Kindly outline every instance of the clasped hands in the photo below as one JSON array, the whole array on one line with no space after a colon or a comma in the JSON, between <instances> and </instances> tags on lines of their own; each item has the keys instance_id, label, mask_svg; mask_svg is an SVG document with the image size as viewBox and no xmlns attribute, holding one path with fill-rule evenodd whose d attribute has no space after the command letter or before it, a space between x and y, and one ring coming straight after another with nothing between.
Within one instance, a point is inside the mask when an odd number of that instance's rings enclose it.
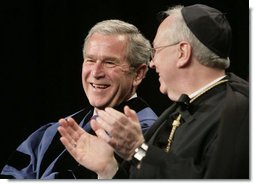
<instances>
[{"instance_id":1,"label":"clasped hands","mask_svg":"<svg viewBox=\"0 0 254 184\"><path fill-rule=\"evenodd\" d=\"M92 135L88 133L77 124L73 118L61 119L59 120L59 124L58 131L60 132L61 136L60 140L69 152L77 162L88 169L93 171L97 173L99 178L105 179L109 179L113 177L117 171L118 167L118 164L114 156L114 152L118 154L121 157L126 160L130 160L134 153L136 148L144 142L144 139L139 121L135 111L130 109L127 105L124 108L124 114L114 109L109 107L104 110L98 110L97 112L98 116L95 120L91 120L91 126L94 131L97 135Z\"/></svg>"}]
</instances>

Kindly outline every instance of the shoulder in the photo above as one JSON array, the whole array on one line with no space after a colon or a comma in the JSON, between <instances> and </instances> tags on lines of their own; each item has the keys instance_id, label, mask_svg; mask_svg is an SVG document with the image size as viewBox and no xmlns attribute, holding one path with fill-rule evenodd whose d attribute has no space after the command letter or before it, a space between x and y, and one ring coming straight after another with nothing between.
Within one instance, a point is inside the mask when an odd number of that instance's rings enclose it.
<instances>
[{"instance_id":1,"label":"shoulder","mask_svg":"<svg viewBox=\"0 0 254 184\"><path fill-rule=\"evenodd\" d=\"M158 117L154 111L152 109L142 98L138 97L137 98L133 98L129 104L130 104L129 107L134 110L136 111L138 118L142 128L142 132L145 133L154 123L157 119Z\"/></svg>"},{"instance_id":2,"label":"shoulder","mask_svg":"<svg viewBox=\"0 0 254 184\"><path fill-rule=\"evenodd\" d=\"M228 73L229 83L229 85L234 93L245 96L247 98L249 98L249 82L232 73Z\"/></svg>"},{"instance_id":3,"label":"shoulder","mask_svg":"<svg viewBox=\"0 0 254 184\"><path fill-rule=\"evenodd\" d=\"M231 73L227 76L229 76L229 81L227 91L226 104L226 108L228 108L232 110L234 109L236 113L238 110L239 112L248 111L249 109L249 83L243 79L232 73Z\"/></svg>"},{"instance_id":4,"label":"shoulder","mask_svg":"<svg viewBox=\"0 0 254 184\"><path fill-rule=\"evenodd\" d=\"M150 111L153 111L149 104L143 99L140 97L137 97L133 98L127 101L125 105L128 105L129 107L137 112L142 111L142 110L148 108L152 110Z\"/></svg>"},{"instance_id":5,"label":"shoulder","mask_svg":"<svg viewBox=\"0 0 254 184\"><path fill-rule=\"evenodd\" d=\"M155 113L150 107L147 107L137 112L137 114L139 118L140 121L144 120L142 119L147 119L156 120L158 117Z\"/></svg>"},{"instance_id":6,"label":"shoulder","mask_svg":"<svg viewBox=\"0 0 254 184\"><path fill-rule=\"evenodd\" d=\"M153 110L148 104L145 100L139 97L136 97L132 99L127 102L127 104L131 109L135 110L138 116L140 121L142 121L144 119L148 119L155 120L157 119L157 115L156 114Z\"/></svg>"},{"instance_id":7,"label":"shoulder","mask_svg":"<svg viewBox=\"0 0 254 184\"><path fill-rule=\"evenodd\" d=\"M29 141L30 143L31 144L39 144L43 139L44 141L46 140L48 141L54 139L52 138L56 135L59 124L56 120L55 122L49 122L46 124L40 127L32 133L28 137L24 142L26 145ZM70 117L69 116L76 118L74 119L78 119L84 116L84 111L83 109L81 110L76 112L66 117Z\"/></svg>"}]
</instances>

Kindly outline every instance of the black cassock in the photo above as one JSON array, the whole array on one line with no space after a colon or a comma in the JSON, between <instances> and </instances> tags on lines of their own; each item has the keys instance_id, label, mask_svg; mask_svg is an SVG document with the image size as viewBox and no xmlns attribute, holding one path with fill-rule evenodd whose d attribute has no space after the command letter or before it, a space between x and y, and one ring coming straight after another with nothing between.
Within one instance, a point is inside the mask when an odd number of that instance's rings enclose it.
<instances>
[{"instance_id":1,"label":"black cassock","mask_svg":"<svg viewBox=\"0 0 254 184\"><path fill-rule=\"evenodd\" d=\"M249 84L230 72L226 77L229 81L216 86L199 97L188 106L180 105L176 102L164 112L146 134L146 141L149 146L147 153L142 161L140 170L133 165L130 170L130 178L146 178L169 179L226 179L241 178L249 179ZM181 113L181 124L176 130L171 147L168 153L164 151L168 143L168 139L171 129L173 120ZM115 178L127 176L129 171L120 168Z\"/></svg>"}]
</instances>

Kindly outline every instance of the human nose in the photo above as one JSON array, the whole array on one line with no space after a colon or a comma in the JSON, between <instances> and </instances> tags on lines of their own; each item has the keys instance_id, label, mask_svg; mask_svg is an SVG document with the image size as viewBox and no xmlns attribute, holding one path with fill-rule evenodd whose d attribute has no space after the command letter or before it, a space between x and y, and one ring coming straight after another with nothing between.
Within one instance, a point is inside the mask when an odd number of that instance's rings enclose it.
<instances>
[{"instance_id":1,"label":"human nose","mask_svg":"<svg viewBox=\"0 0 254 184\"><path fill-rule=\"evenodd\" d=\"M155 69L154 57L153 59L152 57L150 62L149 65L150 68Z\"/></svg>"},{"instance_id":2,"label":"human nose","mask_svg":"<svg viewBox=\"0 0 254 184\"><path fill-rule=\"evenodd\" d=\"M103 64L99 62L97 62L93 65L92 72L93 77L97 78L102 77L105 75L104 71Z\"/></svg>"}]
</instances>

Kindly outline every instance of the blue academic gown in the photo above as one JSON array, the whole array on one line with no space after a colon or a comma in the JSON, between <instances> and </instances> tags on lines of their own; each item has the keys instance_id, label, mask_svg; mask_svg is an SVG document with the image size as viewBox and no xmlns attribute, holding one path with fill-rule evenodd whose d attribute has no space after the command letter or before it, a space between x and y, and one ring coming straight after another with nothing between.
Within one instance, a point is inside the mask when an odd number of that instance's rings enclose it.
<instances>
[{"instance_id":1,"label":"blue academic gown","mask_svg":"<svg viewBox=\"0 0 254 184\"><path fill-rule=\"evenodd\" d=\"M7 162L1 173L1 177L5 178L28 179L40 179L73 178L85 178L89 179L98 177L97 175L91 171L79 165L70 155L59 140L60 136L57 130L59 123L57 122L52 122L43 126L34 132L20 145ZM136 111L142 128L143 133L152 125L157 118L157 116L151 108L140 97L136 97L114 108L120 111L123 111L123 107L127 105ZM89 123L93 113L94 107L89 107L71 115L88 133L95 134L91 128ZM123 161L116 155L119 162Z\"/></svg>"}]
</instances>

